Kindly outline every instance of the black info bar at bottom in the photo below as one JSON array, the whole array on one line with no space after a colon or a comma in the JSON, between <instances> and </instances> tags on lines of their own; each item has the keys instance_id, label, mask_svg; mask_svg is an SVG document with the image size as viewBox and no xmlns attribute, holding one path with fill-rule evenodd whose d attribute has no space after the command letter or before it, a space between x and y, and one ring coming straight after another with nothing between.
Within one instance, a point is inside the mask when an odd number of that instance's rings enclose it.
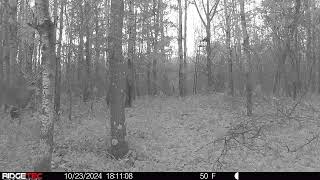
<instances>
[{"instance_id":1,"label":"black info bar at bottom","mask_svg":"<svg viewBox=\"0 0 320 180\"><path fill-rule=\"evenodd\" d=\"M178 179L189 180L240 180L255 179L253 180L267 179L271 180L278 179L302 179L311 180L315 179L320 180L320 172L1 172L1 179L4 180L136 180L140 179L145 180L155 179L174 180Z\"/></svg>"}]
</instances>

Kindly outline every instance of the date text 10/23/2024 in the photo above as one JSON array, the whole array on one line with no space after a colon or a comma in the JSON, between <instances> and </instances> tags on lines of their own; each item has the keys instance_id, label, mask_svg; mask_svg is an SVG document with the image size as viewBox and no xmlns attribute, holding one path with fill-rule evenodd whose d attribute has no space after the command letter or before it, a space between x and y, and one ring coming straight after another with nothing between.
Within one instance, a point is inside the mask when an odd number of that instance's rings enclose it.
<instances>
[{"instance_id":1,"label":"date text 10/23/2024","mask_svg":"<svg viewBox=\"0 0 320 180\"><path fill-rule=\"evenodd\" d=\"M73 173L69 172L71 173L64 173L65 179L67 180L88 179L95 179L93 180L102 179L113 180L117 180L121 179L122 180L143 179L151 179L157 177L161 177L167 180L172 179L182 178L185 179L198 179L202 180L219 179L216 175L216 173L203 173L197 172L199 173L193 172L195 173L187 172L139 172L135 173L131 172L119 172L97 173ZM233 177L233 174L232 176L229 177Z\"/></svg>"},{"instance_id":2,"label":"date text 10/23/2024","mask_svg":"<svg viewBox=\"0 0 320 180\"><path fill-rule=\"evenodd\" d=\"M20 173L14 172L8 173L2 172L1 179L6 180L52 180L57 180L61 179L66 180L83 180L87 179L92 180L123 180L144 179L148 179L159 178L167 180L174 179L182 179L186 180L193 179L205 180L209 180L216 179L214 180L223 179L234 179L238 180L239 176L233 173L224 173L202 172L34 172Z\"/></svg>"}]
</instances>

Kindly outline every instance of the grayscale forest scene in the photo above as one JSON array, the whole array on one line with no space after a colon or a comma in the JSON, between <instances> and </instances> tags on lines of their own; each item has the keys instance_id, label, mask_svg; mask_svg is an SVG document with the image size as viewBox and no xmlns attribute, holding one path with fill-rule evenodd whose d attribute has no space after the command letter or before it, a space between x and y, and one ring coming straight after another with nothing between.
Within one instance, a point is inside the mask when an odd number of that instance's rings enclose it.
<instances>
[{"instance_id":1,"label":"grayscale forest scene","mask_svg":"<svg viewBox=\"0 0 320 180\"><path fill-rule=\"evenodd\" d=\"M66 172L70 171L115 172L173 172L271 171L320 171L320 0L0 0L0 171Z\"/></svg>"}]
</instances>

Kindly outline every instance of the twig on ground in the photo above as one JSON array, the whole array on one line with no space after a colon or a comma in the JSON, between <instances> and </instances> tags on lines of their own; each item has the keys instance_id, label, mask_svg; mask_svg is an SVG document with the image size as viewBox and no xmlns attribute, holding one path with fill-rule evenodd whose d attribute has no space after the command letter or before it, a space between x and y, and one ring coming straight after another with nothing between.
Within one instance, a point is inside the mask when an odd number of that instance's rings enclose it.
<instances>
[{"instance_id":1,"label":"twig on ground","mask_svg":"<svg viewBox=\"0 0 320 180\"><path fill-rule=\"evenodd\" d=\"M214 139L213 141L211 141L200 147L193 152L198 152L199 151L205 147L216 142L215 141Z\"/></svg>"},{"instance_id":2,"label":"twig on ground","mask_svg":"<svg viewBox=\"0 0 320 180\"><path fill-rule=\"evenodd\" d=\"M318 134L314 136L310 139L307 139L307 142L295 148L291 149L289 147L286 143L285 146L287 149L288 153L291 152L296 152L312 142L313 141L319 138L320 134Z\"/></svg>"},{"instance_id":3,"label":"twig on ground","mask_svg":"<svg viewBox=\"0 0 320 180\"><path fill-rule=\"evenodd\" d=\"M222 149L220 154L216 160L215 163L213 163L212 169L215 171L219 170L223 167L223 163L221 161L222 158L226 155L228 150L227 145L228 147L228 142L230 139L228 140L226 136L223 140L224 140L224 142L223 149Z\"/></svg>"},{"instance_id":4,"label":"twig on ground","mask_svg":"<svg viewBox=\"0 0 320 180\"><path fill-rule=\"evenodd\" d=\"M107 155L113 159L113 160L117 160L116 159L113 155L106 151L106 155Z\"/></svg>"}]
</instances>

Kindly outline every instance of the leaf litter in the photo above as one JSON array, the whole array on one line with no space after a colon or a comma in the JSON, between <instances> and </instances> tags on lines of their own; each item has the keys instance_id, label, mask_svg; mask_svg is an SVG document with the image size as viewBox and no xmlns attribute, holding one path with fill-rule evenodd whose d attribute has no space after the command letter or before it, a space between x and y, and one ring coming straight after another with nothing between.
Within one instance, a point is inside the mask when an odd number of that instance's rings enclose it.
<instances>
[{"instance_id":1,"label":"leaf litter","mask_svg":"<svg viewBox=\"0 0 320 180\"><path fill-rule=\"evenodd\" d=\"M88 111L87 105L78 103L74 108L74 116L71 122L65 116L61 116L61 122L57 123L55 130L55 147L53 155L52 165L53 171L320 171L319 131L319 111L306 112L311 102L314 109L318 109L320 104L312 101L298 107L296 111L292 116L304 116L304 118L299 117L300 121L276 116L270 104L261 103L256 106L254 118L249 118L244 115L244 100L240 98L231 98L219 93L211 95L200 95L181 98L146 97L136 100L133 107L126 109L127 140L130 148L128 155L120 161L114 159L106 150L110 144L109 117L107 106L103 100L95 102L93 112ZM1 121L0 142L0 170L19 170L25 171L32 170L32 157L36 154L37 144L37 116L26 114L22 125L29 128L21 128L19 133L8 130L15 128L7 121ZM16 134L19 140L17 143L13 143ZM10 148L14 149L14 153L8 153ZM245 135L242 143L241 133ZM254 131L260 132L256 137Z\"/></svg>"}]
</instances>

